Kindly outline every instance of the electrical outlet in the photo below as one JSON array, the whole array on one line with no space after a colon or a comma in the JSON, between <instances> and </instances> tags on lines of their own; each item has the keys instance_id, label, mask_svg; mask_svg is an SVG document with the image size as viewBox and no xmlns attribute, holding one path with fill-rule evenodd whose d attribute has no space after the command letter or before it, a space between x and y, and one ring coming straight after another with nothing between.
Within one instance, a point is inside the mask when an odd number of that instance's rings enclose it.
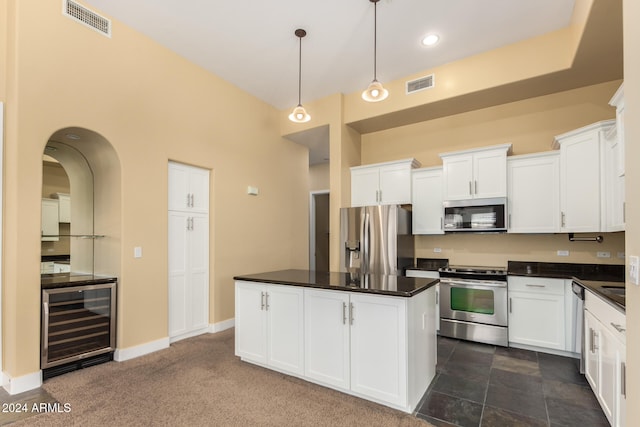
<instances>
[{"instance_id":1,"label":"electrical outlet","mask_svg":"<svg viewBox=\"0 0 640 427\"><path fill-rule=\"evenodd\" d=\"M557 256L569 256L569 251L567 250L558 250L557 252Z\"/></svg>"},{"instance_id":2,"label":"electrical outlet","mask_svg":"<svg viewBox=\"0 0 640 427\"><path fill-rule=\"evenodd\" d=\"M618 258L624 259L625 257L625 252L618 252L617 255Z\"/></svg>"},{"instance_id":3,"label":"electrical outlet","mask_svg":"<svg viewBox=\"0 0 640 427\"><path fill-rule=\"evenodd\" d=\"M442 249L438 247L435 247L433 250L434 253L441 253L442 251Z\"/></svg>"},{"instance_id":4,"label":"electrical outlet","mask_svg":"<svg viewBox=\"0 0 640 427\"><path fill-rule=\"evenodd\" d=\"M597 252L597 257L600 258L610 258L611 256L610 252L603 251L601 252Z\"/></svg>"},{"instance_id":5,"label":"electrical outlet","mask_svg":"<svg viewBox=\"0 0 640 427\"><path fill-rule=\"evenodd\" d=\"M636 285L639 285L639 278L640 274L639 271L640 265L640 261L638 256L630 256L629 259L629 278L630 282Z\"/></svg>"}]
</instances>

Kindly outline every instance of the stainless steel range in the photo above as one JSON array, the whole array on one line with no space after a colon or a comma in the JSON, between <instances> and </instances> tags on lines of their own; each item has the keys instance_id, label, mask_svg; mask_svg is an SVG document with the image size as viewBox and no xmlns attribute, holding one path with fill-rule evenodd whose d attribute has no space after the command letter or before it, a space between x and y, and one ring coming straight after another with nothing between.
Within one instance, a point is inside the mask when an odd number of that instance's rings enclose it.
<instances>
[{"instance_id":1,"label":"stainless steel range","mask_svg":"<svg viewBox=\"0 0 640 427\"><path fill-rule=\"evenodd\" d=\"M439 269L440 281L440 335L450 337L503 346L508 346L508 310L507 287L507 273L505 267L448 266Z\"/></svg>"}]
</instances>

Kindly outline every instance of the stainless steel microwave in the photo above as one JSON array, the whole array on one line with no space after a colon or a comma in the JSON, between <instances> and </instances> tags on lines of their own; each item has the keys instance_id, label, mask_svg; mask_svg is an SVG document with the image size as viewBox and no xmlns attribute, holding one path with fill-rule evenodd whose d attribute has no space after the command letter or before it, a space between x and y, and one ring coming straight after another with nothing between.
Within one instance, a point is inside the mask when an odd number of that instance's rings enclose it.
<instances>
[{"instance_id":1,"label":"stainless steel microwave","mask_svg":"<svg viewBox=\"0 0 640 427\"><path fill-rule=\"evenodd\" d=\"M488 199L477 199L446 201L443 203L444 209L444 232L506 232L508 227L507 220L507 198L490 198Z\"/></svg>"}]
</instances>

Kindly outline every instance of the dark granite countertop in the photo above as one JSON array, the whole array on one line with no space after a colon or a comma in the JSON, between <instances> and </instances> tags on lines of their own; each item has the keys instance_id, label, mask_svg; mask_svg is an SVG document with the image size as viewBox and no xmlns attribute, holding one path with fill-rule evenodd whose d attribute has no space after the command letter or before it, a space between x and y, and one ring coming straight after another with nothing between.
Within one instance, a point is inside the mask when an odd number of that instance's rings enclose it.
<instances>
[{"instance_id":1,"label":"dark granite countertop","mask_svg":"<svg viewBox=\"0 0 640 427\"><path fill-rule=\"evenodd\" d=\"M515 261L508 261L508 274L522 276L545 277L565 279L571 279L585 288L589 289L611 304L625 311L625 297L617 294L606 288L625 288L625 265L600 264L560 263Z\"/></svg>"},{"instance_id":2,"label":"dark granite countertop","mask_svg":"<svg viewBox=\"0 0 640 427\"><path fill-rule=\"evenodd\" d=\"M336 290L368 293L404 297L411 297L437 284L439 280L427 278L415 278L400 276L378 275L367 275L361 276L359 281L354 279L349 273L329 272L318 272L306 270L299 270L291 269L247 275L237 275L234 280L268 283Z\"/></svg>"},{"instance_id":3,"label":"dark granite countertop","mask_svg":"<svg viewBox=\"0 0 640 427\"><path fill-rule=\"evenodd\" d=\"M47 289L77 286L91 285L98 284L109 283L117 281L117 277L107 276L101 276L89 274L69 273L55 273L53 274L45 274L41 275L41 289Z\"/></svg>"}]
</instances>

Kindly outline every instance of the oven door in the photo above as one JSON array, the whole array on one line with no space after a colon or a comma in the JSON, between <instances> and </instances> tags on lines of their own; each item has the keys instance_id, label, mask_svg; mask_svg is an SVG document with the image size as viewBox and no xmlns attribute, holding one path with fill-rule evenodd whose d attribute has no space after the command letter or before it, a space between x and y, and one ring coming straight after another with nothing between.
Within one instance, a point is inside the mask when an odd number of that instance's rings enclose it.
<instances>
[{"instance_id":1,"label":"oven door","mask_svg":"<svg viewBox=\"0 0 640 427\"><path fill-rule=\"evenodd\" d=\"M442 278L440 282L440 318L445 319L450 319L501 326L507 326L507 282Z\"/></svg>"}]
</instances>

